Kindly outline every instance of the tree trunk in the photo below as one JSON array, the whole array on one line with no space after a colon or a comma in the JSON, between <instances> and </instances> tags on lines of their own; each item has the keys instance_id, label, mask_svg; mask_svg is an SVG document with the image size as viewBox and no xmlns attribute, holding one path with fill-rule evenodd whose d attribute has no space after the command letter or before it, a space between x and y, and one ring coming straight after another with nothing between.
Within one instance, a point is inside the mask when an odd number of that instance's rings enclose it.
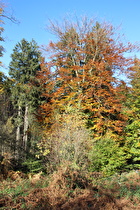
<instances>
[{"instance_id":1,"label":"tree trunk","mask_svg":"<svg viewBox=\"0 0 140 210\"><path fill-rule=\"evenodd\" d=\"M24 152L25 151L26 153L27 149L28 135L29 120L28 119L28 105L26 104L25 108L24 123L23 139Z\"/></svg>"},{"instance_id":2,"label":"tree trunk","mask_svg":"<svg viewBox=\"0 0 140 210\"><path fill-rule=\"evenodd\" d=\"M16 143L15 147L16 145L15 150L15 159L19 160L17 159L19 159L19 155L20 141L21 132L20 131L20 123L18 123L16 131ZM22 118L21 117L21 106L19 106L18 109L18 119Z\"/></svg>"}]
</instances>

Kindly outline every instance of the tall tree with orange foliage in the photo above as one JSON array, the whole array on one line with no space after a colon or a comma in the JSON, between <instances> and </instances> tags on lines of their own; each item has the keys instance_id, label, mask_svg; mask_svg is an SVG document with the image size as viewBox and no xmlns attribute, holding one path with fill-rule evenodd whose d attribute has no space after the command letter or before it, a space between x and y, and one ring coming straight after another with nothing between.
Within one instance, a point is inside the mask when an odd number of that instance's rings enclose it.
<instances>
[{"instance_id":1,"label":"tall tree with orange foliage","mask_svg":"<svg viewBox=\"0 0 140 210\"><path fill-rule=\"evenodd\" d=\"M67 105L75 106L81 111L88 115L88 120L87 125L94 131L94 135L98 137L103 135L108 131L119 134L122 132L125 121L125 117L121 113L121 104L116 87L118 82L114 75L117 72L124 72L127 68L131 66L131 59L125 58L124 53L129 52L135 48L129 43L125 45L115 36L114 28L110 25L105 24L101 24L85 18L80 22L79 20L75 23L65 21L63 27L53 23L51 26L52 31L58 36L58 41L55 43L51 41L47 49L48 53L51 53L50 60L48 65L50 69L54 69L52 72L53 83L51 107L55 110L63 111L63 108ZM42 106L44 115L49 112L50 107L48 102Z\"/></svg>"}]
</instances>

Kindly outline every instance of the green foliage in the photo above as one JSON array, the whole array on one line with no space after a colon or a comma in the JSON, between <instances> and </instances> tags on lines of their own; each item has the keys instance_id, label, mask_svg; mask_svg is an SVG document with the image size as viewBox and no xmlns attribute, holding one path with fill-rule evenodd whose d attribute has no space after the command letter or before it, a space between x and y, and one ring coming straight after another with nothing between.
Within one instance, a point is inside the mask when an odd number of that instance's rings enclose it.
<instances>
[{"instance_id":1,"label":"green foliage","mask_svg":"<svg viewBox=\"0 0 140 210\"><path fill-rule=\"evenodd\" d=\"M33 173L37 173L42 171L46 169L44 167L42 162L43 161L36 158L27 158L26 161L24 161L22 165L26 168L26 172Z\"/></svg>"},{"instance_id":2,"label":"green foliage","mask_svg":"<svg viewBox=\"0 0 140 210\"><path fill-rule=\"evenodd\" d=\"M40 69L40 60L41 54L35 41L33 40L29 42L22 38L21 42L18 43L13 50L13 52L11 55L12 61L10 62L9 69L9 74L13 80L13 83L11 87L12 95L12 100L15 105L17 106L19 105L24 107L27 102L32 106L36 104L37 107L37 98L39 93L37 87L37 86L31 84L33 83L37 84L36 77L35 77L37 73Z\"/></svg>"},{"instance_id":3,"label":"green foliage","mask_svg":"<svg viewBox=\"0 0 140 210\"><path fill-rule=\"evenodd\" d=\"M125 111L127 115L128 119L127 124L125 130L125 145L130 156L127 162L128 164L127 168L130 169L140 169L140 61L137 59L134 60L134 65L131 69L131 73L130 77L131 81L131 87L129 92L127 95L126 107L127 107Z\"/></svg>"},{"instance_id":4,"label":"green foliage","mask_svg":"<svg viewBox=\"0 0 140 210\"><path fill-rule=\"evenodd\" d=\"M3 83L4 76L3 72L0 72L0 94L2 94L4 90L4 81Z\"/></svg>"},{"instance_id":5,"label":"green foliage","mask_svg":"<svg viewBox=\"0 0 140 210\"><path fill-rule=\"evenodd\" d=\"M90 171L96 171L101 172L105 175L109 175L113 174L118 171L122 170L123 168L126 164L127 155L123 147L120 147L118 143L112 138L109 135L107 136L94 142L93 143L92 149L90 153L89 154L90 163L89 167Z\"/></svg>"},{"instance_id":6,"label":"green foliage","mask_svg":"<svg viewBox=\"0 0 140 210\"><path fill-rule=\"evenodd\" d=\"M15 144L16 151L15 151L17 159L22 158L27 156L30 151L31 145L33 141L32 135L31 133L35 118L35 116L38 107L41 102L40 98L41 92L41 88L38 84L38 81L36 77L37 74L40 70L40 66L41 52L40 52L36 42L33 39L30 43L23 38L15 47L11 56L12 59L9 66L9 74L11 77L12 82L11 87L11 99L13 103L15 110L14 117L14 121L16 129L16 146Z\"/></svg>"},{"instance_id":7,"label":"green foliage","mask_svg":"<svg viewBox=\"0 0 140 210\"><path fill-rule=\"evenodd\" d=\"M127 168L130 169L140 169L140 121L138 120L133 120L131 124L127 125L126 130L125 143L125 147L126 147L130 157L129 156Z\"/></svg>"}]
</instances>

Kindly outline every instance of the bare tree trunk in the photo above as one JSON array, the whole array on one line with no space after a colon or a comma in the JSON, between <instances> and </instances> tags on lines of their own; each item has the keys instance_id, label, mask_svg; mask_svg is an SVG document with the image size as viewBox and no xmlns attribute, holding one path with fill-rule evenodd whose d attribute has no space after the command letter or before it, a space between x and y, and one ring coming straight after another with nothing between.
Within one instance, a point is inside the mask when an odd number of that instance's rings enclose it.
<instances>
[{"instance_id":1,"label":"bare tree trunk","mask_svg":"<svg viewBox=\"0 0 140 210\"><path fill-rule=\"evenodd\" d=\"M19 159L19 155L20 141L21 132L20 131L20 122L17 126L16 133L16 143L15 147L16 145L15 150L15 159L19 160L17 159ZM22 118L21 117L21 108L19 105L18 110L18 119Z\"/></svg>"},{"instance_id":2,"label":"bare tree trunk","mask_svg":"<svg viewBox=\"0 0 140 210\"><path fill-rule=\"evenodd\" d=\"M28 105L26 104L25 110L24 121L24 125L23 138L24 151L27 151L27 147L28 137L28 129L29 125L28 114Z\"/></svg>"}]
</instances>

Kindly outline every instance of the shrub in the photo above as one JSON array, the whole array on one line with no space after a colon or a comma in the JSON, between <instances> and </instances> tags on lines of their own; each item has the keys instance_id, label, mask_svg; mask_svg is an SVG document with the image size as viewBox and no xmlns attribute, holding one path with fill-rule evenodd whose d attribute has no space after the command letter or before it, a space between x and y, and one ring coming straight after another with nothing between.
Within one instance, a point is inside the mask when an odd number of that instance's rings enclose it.
<instances>
[{"instance_id":1,"label":"shrub","mask_svg":"<svg viewBox=\"0 0 140 210\"><path fill-rule=\"evenodd\" d=\"M63 164L67 161L72 163L73 167L80 169L81 168L86 168L88 163L88 153L90 149L91 140L89 131L86 127L85 116L78 110L68 106L62 114L58 114L57 112L56 116L55 123L51 131L47 133L45 130L44 140L41 141L38 145L41 154L46 158L47 172L53 171L56 170L56 166L65 165Z\"/></svg>"},{"instance_id":2,"label":"shrub","mask_svg":"<svg viewBox=\"0 0 140 210\"><path fill-rule=\"evenodd\" d=\"M111 175L118 171L121 171L124 166L126 165L126 161L127 157L123 148L124 147L120 147L119 143L115 141L109 135L105 137L96 141L93 144L91 152L89 154L89 158L91 163L88 170L93 171L103 172L104 175Z\"/></svg>"}]
</instances>

